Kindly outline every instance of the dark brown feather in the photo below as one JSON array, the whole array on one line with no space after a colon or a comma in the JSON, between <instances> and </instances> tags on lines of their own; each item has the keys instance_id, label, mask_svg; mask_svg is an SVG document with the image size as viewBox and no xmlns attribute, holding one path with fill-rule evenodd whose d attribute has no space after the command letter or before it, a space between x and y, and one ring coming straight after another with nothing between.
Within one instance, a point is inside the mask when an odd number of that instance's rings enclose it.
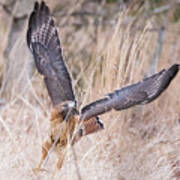
<instances>
[{"instance_id":1,"label":"dark brown feather","mask_svg":"<svg viewBox=\"0 0 180 180\"><path fill-rule=\"evenodd\" d=\"M49 9L43 1L40 5L37 1L34 7L34 11L31 13L29 23L27 35L27 43L33 54L38 71L43 75L48 91L54 106L56 106L66 100L75 101L75 97L73 91L71 80L69 73L65 64L63 58L60 42L53 18L50 13Z\"/></svg>"},{"instance_id":2,"label":"dark brown feather","mask_svg":"<svg viewBox=\"0 0 180 180\"><path fill-rule=\"evenodd\" d=\"M137 83L132 85L127 86L110 94L109 94L104 98L94 102L84 107L81 112L81 116L80 119L83 120L87 120L93 117L104 113L113 109L117 110L121 110L129 108L135 105L141 104L145 104L149 103L159 97L162 92L168 87L170 83L176 75L179 69L180 65L176 64L172 66L167 70L162 70L162 71L147 78L143 79L143 81Z\"/></svg>"}]
</instances>

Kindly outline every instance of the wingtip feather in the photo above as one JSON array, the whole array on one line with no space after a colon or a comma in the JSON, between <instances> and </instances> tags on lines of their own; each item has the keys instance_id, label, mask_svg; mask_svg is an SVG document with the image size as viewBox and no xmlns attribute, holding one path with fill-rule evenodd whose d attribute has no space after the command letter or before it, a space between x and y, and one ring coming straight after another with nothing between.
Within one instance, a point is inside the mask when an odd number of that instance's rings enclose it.
<instances>
[{"instance_id":1,"label":"wingtip feather","mask_svg":"<svg viewBox=\"0 0 180 180\"><path fill-rule=\"evenodd\" d=\"M40 21L41 22L43 18L47 18L43 15L49 15L50 13L50 11L48 7L44 1L41 2L41 5L37 0L34 4L34 8L31 14L30 13L28 28L26 37L27 41L27 44L30 49L31 38L32 34L32 29L36 29L36 27L40 25Z\"/></svg>"},{"instance_id":2,"label":"wingtip feather","mask_svg":"<svg viewBox=\"0 0 180 180\"><path fill-rule=\"evenodd\" d=\"M49 8L48 7L44 1L42 1L40 7L40 11L46 14L49 14L50 12Z\"/></svg>"},{"instance_id":3,"label":"wingtip feather","mask_svg":"<svg viewBox=\"0 0 180 180\"><path fill-rule=\"evenodd\" d=\"M174 78L180 69L180 64L175 64L171 66L168 70L170 77L172 80Z\"/></svg>"},{"instance_id":4,"label":"wingtip feather","mask_svg":"<svg viewBox=\"0 0 180 180\"><path fill-rule=\"evenodd\" d=\"M34 11L38 11L39 9L39 4L37 0L34 4Z\"/></svg>"}]
</instances>

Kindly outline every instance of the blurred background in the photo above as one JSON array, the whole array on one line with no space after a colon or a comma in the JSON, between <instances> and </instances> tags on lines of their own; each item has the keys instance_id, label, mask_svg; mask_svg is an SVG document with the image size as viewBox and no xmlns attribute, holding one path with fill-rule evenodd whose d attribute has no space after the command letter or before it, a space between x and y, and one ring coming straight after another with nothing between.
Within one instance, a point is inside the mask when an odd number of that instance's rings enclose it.
<instances>
[{"instance_id":1,"label":"blurred background","mask_svg":"<svg viewBox=\"0 0 180 180\"><path fill-rule=\"evenodd\" d=\"M122 87L136 82L165 68L169 68L173 63L180 63L180 0L174 0L58 0L45 0L55 18L63 50L64 58L71 74L79 108L90 102L102 97L106 94ZM139 106L120 112L113 112L100 116L105 125L105 130L83 138L73 147L69 147L62 169L57 173L55 179L82 180L110 179L117 180L173 180L180 179L180 78L179 73L168 89L154 102L145 106ZM42 78L37 72L33 58L26 45L26 34L29 15L34 5L35 0L0 0L0 160L0 179L51 179L56 166L57 158L55 153L51 153L49 161L45 167L48 170L35 175L31 169L36 168L41 157L41 145L48 136L50 124L51 109L52 105Z\"/></svg>"}]
</instances>

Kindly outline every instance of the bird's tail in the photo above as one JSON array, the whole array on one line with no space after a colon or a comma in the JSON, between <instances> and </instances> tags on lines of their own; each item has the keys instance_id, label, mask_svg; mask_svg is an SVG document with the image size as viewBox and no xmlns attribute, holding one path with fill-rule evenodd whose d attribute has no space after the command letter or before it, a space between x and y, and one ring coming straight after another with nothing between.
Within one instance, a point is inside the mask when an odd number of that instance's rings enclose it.
<instances>
[{"instance_id":1,"label":"bird's tail","mask_svg":"<svg viewBox=\"0 0 180 180\"><path fill-rule=\"evenodd\" d=\"M94 117L88 120L83 122L81 126L80 124L80 126L76 132L73 138L72 143L73 144L78 141L79 141L81 137L97 132L103 129L104 129L104 124L100 121L99 117Z\"/></svg>"}]
</instances>

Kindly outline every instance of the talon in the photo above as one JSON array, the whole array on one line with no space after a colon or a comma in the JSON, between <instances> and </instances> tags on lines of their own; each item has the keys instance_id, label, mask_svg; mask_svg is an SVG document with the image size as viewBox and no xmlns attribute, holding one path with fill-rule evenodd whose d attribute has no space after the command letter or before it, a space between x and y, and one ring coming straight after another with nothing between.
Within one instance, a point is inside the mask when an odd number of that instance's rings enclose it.
<instances>
[{"instance_id":1,"label":"talon","mask_svg":"<svg viewBox=\"0 0 180 180\"><path fill-rule=\"evenodd\" d=\"M41 169L39 168L34 168L32 169L35 174L38 174L39 173Z\"/></svg>"},{"instance_id":2,"label":"talon","mask_svg":"<svg viewBox=\"0 0 180 180\"><path fill-rule=\"evenodd\" d=\"M41 171L42 172L47 172L49 171L43 168L34 168L33 171L36 175L37 174Z\"/></svg>"}]
</instances>

